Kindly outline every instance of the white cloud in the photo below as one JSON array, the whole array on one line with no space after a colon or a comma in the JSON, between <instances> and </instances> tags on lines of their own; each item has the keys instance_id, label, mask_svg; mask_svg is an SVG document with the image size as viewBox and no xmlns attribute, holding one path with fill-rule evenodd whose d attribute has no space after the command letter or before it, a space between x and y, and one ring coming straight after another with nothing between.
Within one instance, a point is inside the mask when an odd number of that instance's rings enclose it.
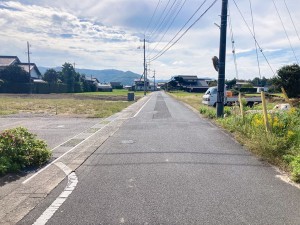
<instances>
[{"instance_id":1,"label":"white cloud","mask_svg":"<svg viewBox=\"0 0 300 225\"><path fill-rule=\"evenodd\" d=\"M33 50L32 59L36 61L38 65L51 66L57 66L53 62L61 64L65 61L78 61L78 64L83 67L96 68L114 67L115 65L119 65L118 61L129 62L133 54L133 61L138 55L134 50L139 39L135 36L121 29L114 27L110 27L96 24L89 20L82 20L74 15L64 11L55 8L32 5L25 5L18 2L4 2L0 4L0 14L2 26L0 39L2 43L7 41L8 45L3 46L1 54L18 55L23 51L27 40L32 44ZM21 54L20 58L24 58Z\"/></svg>"},{"instance_id":2,"label":"white cloud","mask_svg":"<svg viewBox=\"0 0 300 225\"><path fill-rule=\"evenodd\" d=\"M184 62L180 60L181 61L175 61L171 64L176 65L181 66L186 64Z\"/></svg>"},{"instance_id":3,"label":"white cloud","mask_svg":"<svg viewBox=\"0 0 300 225\"><path fill-rule=\"evenodd\" d=\"M26 61L26 40L32 44L32 60L41 66L61 66L65 61L74 62L81 68L103 69L112 68L132 71L142 73L143 69L143 49L136 49L142 44L140 40L158 1L138 0L89 0L85 1L71 0L52 1L48 0L24 0L20 1L0 1L0 27L1 55L18 55L22 61ZM195 74L199 76L207 76L216 77L217 73L213 68L211 59L214 55L218 55L219 39L219 30L213 23L219 23L221 1L220 0L183 38L161 57L151 63L150 67L156 70L158 78L168 79L175 74ZM274 72L282 65L296 62L277 14L271 1L252 0L256 37ZM235 42L239 78L250 79L258 75L254 41L248 29L234 4L230 1L230 11ZM157 42L162 37L163 31L159 32L161 34L149 47L151 54L150 58L154 56L167 44L200 4L198 0L188 0L186 4L158 46ZM300 60L300 41L296 34L288 13L282 1L275 1L297 55ZM235 69L231 49L230 33L228 29L226 77L231 80L235 75ZM236 1L242 13L250 27L252 29L249 1ZM297 10L298 6L297 1L286 0L293 17L296 26L298 29L300 18ZM260 51L259 56L262 76L271 77L273 74ZM198 17L212 1L209 1L197 15ZM160 14L163 9L163 4L159 9ZM158 21L156 16L153 21ZM164 5L168 1L162 1ZM147 46L147 58L149 53ZM149 27L150 32L153 27ZM156 49L151 51L157 45Z\"/></svg>"}]
</instances>

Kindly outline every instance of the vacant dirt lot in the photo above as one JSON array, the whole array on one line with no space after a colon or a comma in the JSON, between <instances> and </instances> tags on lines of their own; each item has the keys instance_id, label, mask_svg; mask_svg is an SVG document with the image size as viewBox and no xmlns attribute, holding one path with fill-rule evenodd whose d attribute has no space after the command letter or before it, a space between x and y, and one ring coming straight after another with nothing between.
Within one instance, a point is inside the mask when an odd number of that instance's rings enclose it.
<instances>
[{"instance_id":1,"label":"vacant dirt lot","mask_svg":"<svg viewBox=\"0 0 300 225\"><path fill-rule=\"evenodd\" d=\"M88 95L70 94L0 94L0 98L2 97L15 98L34 99L69 99L88 100L95 100L114 101L127 101L127 96L123 96L103 95Z\"/></svg>"},{"instance_id":2,"label":"vacant dirt lot","mask_svg":"<svg viewBox=\"0 0 300 225\"><path fill-rule=\"evenodd\" d=\"M39 115L39 116L46 115L56 115L74 117L104 118L120 111L133 103L127 101L127 96L104 95L89 95L67 94L0 94L0 115L24 114Z\"/></svg>"}]
</instances>

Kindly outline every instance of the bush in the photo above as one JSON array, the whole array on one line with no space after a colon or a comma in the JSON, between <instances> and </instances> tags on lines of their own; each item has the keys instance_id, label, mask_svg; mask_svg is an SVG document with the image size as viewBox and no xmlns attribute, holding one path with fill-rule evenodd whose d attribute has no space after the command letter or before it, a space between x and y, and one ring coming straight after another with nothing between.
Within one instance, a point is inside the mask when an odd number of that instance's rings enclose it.
<instances>
[{"instance_id":1,"label":"bush","mask_svg":"<svg viewBox=\"0 0 300 225\"><path fill-rule=\"evenodd\" d=\"M74 87L74 91L75 93L79 93L83 92L83 86L82 82L75 82Z\"/></svg>"},{"instance_id":2,"label":"bush","mask_svg":"<svg viewBox=\"0 0 300 225\"><path fill-rule=\"evenodd\" d=\"M284 158L284 159L289 165L291 167L291 171L292 179L297 182L300 182L300 155L295 156L291 155L286 155Z\"/></svg>"},{"instance_id":3,"label":"bush","mask_svg":"<svg viewBox=\"0 0 300 225\"><path fill-rule=\"evenodd\" d=\"M230 131L235 133L241 142L247 146L253 152L270 162L276 165L282 166L290 169L294 181L300 182L300 110L294 108L287 112L268 114L270 132L266 132L262 114L246 114L243 119L242 117L233 115L226 118L217 120L218 123Z\"/></svg>"},{"instance_id":4,"label":"bush","mask_svg":"<svg viewBox=\"0 0 300 225\"><path fill-rule=\"evenodd\" d=\"M29 132L26 128L18 127L10 130L6 130L0 133L0 174L4 174L8 172L17 172L27 167L32 166L40 166L45 163L50 159L51 155L51 151L47 149L47 144L43 141L35 138L37 136Z\"/></svg>"},{"instance_id":5,"label":"bush","mask_svg":"<svg viewBox=\"0 0 300 225\"><path fill-rule=\"evenodd\" d=\"M205 106L201 106L199 110L200 114L202 114L206 117L207 117L211 119L216 118L216 108ZM224 115L229 116L232 114L231 111L230 107L224 107Z\"/></svg>"},{"instance_id":6,"label":"bush","mask_svg":"<svg viewBox=\"0 0 300 225\"><path fill-rule=\"evenodd\" d=\"M206 117L210 118L211 119L216 118L216 109L211 107L205 106L201 106L199 110L200 112L200 114L202 114Z\"/></svg>"},{"instance_id":7,"label":"bush","mask_svg":"<svg viewBox=\"0 0 300 225\"><path fill-rule=\"evenodd\" d=\"M257 88L246 87L242 87L241 89L240 87L240 92L245 93L256 93L257 92Z\"/></svg>"},{"instance_id":8,"label":"bush","mask_svg":"<svg viewBox=\"0 0 300 225\"><path fill-rule=\"evenodd\" d=\"M300 66L296 64L292 64L294 65L288 65L284 66L277 71L277 76L273 79L273 83L279 87L283 87L285 90L289 98L291 98L296 97L300 95Z\"/></svg>"},{"instance_id":9,"label":"bush","mask_svg":"<svg viewBox=\"0 0 300 225\"><path fill-rule=\"evenodd\" d=\"M50 92L50 85L47 83L33 83L33 88L32 93L41 94L49 94Z\"/></svg>"},{"instance_id":10,"label":"bush","mask_svg":"<svg viewBox=\"0 0 300 225\"><path fill-rule=\"evenodd\" d=\"M30 84L28 83L16 83L12 82L4 81L0 88L0 93L29 93L30 89Z\"/></svg>"}]
</instances>

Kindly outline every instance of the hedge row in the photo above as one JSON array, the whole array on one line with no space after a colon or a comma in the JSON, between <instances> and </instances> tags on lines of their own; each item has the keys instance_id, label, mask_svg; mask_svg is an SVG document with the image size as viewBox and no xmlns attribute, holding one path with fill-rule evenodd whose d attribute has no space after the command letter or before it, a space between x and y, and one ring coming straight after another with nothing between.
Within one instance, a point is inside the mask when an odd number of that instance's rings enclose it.
<instances>
[{"instance_id":1,"label":"hedge row","mask_svg":"<svg viewBox=\"0 0 300 225\"><path fill-rule=\"evenodd\" d=\"M256 93L257 92L257 88L240 88L240 92L245 93Z\"/></svg>"},{"instance_id":2,"label":"hedge row","mask_svg":"<svg viewBox=\"0 0 300 225\"><path fill-rule=\"evenodd\" d=\"M60 84L42 83L35 83L31 84L32 89L32 93L40 94L59 93L66 93L67 91L67 85L65 84ZM28 83L13 83L5 82L1 84L0 89L0 93L29 93L30 91L30 84Z\"/></svg>"}]
</instances>

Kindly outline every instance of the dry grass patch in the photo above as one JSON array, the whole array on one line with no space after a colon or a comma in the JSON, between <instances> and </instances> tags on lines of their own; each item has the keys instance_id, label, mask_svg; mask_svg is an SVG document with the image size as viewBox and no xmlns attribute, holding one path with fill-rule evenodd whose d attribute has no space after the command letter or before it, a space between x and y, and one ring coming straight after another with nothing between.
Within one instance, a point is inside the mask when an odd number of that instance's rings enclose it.
<instances>
[{"instance_id":1,"label":"dry grass patch","mask_svg":"<svg viewBox=\"0 0 300 225\"><path fill-rule=\"evenodd\" d=\"M117 101L109 101L94 99L84 99L62 98L53 99L42 97L44 98L38 98L36 97L32 98L10 97L5 97L1 96L0 99L0 115L4 115L16 113L46 114L51 115L59 115L72 116L95 117L101 117L99 118L107 117L115 113L120 111L130 105L133 102Z\"/></svg>"},{"instance_id":2,"label":"dry grass patch","mask_svg":"<svg viewBox=\"0 0 300 225\"><path fill-rule=\"evenodd\" d=\"M199 110L199 109L202 104L202 96L205 94L201 93L190 93L181 91L178 91L174 92L169 92L167 93L179 100L188 104L197 110Z\"/></svg>"}]
</instances>

